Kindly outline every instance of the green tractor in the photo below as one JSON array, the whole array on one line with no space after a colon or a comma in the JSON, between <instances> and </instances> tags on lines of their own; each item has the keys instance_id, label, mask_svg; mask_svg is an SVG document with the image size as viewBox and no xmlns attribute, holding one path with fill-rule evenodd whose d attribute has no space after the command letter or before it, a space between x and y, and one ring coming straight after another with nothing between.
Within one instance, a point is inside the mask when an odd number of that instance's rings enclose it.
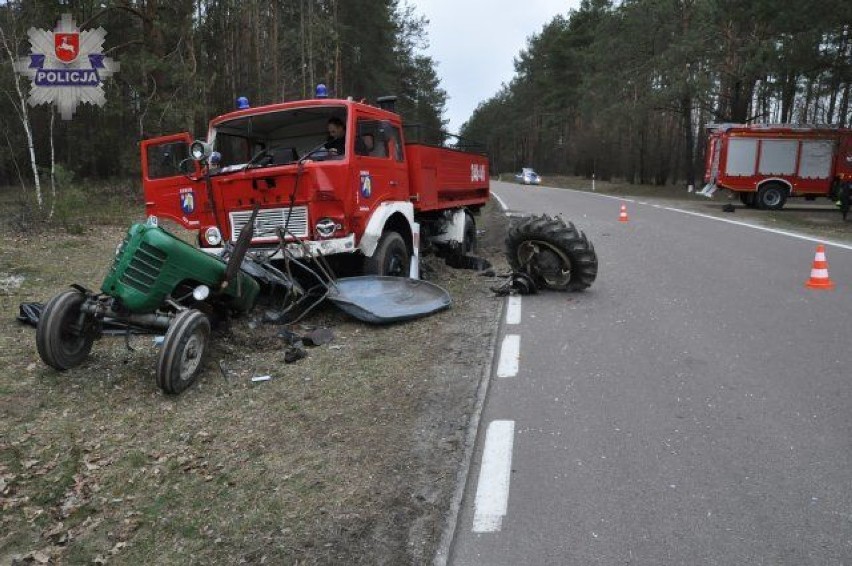
<instances>
[{"instance_id":1,"label":"green tractor","mask_svg":"<svg viewBox=\"0 0 852 566\"><path fill-rule=\"evenodd\" d=\"M76 286L58 294L47 303L38 323L36 338L39 355L46 364L60 371L72 368L83 362L90 352L94 341L102 336L105 322L125 328L128 334L135 329L165 333L157 365L157 384L165 393L178 394L193 383L201 367L211 336L211 318L224 313L244 313L252 308L260 290L259 282L239 269L253 234L256 210L231 251L227 261L203 252L159 227L154 219L131 226L98 293Z\"/></svg>"}]
</instances>

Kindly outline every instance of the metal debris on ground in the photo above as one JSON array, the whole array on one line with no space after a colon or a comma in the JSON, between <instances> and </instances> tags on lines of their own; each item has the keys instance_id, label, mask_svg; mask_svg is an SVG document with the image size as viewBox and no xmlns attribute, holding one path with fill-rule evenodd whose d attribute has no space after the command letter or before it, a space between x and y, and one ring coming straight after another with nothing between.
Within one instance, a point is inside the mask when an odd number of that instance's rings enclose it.
<instances>
[{"instance_id":1,"label":"metal debris on ground","mask_svg":"<svg viewBox=\"0 0 852 566\"><path fill-rule=\"evenodd\" d=\"M293 363L299 360L304 358L308 355L307 351L303 347L301 342L288 347L285 351L284 356L284 361L288 364Z\"/></svg>"},{"instance_id":2,"label":"metal debris on ground","mask_svg":"<svg viewBox=\"0 0 852 566\"><path fill-rule=\"evenodd\" d=\"M277 336L283 339L286 343L290 345L295 344L303 340L302 336L292 331L285 328L282 328L277 334Z\"/></svg>"},{"instance_id":3,"label":"metal debris on ground","mask_svg":"<svg viewBox=\"0 0 852 566\"><path fill-rule=\"evenodd\" d=\"M16 318L19 322L36 327L40 318L44 308L44 304L32 302L33 303L21 303L19 306L19 314Z\"/></svg>"},{"instance_id":4,"label":"metal debris on ground","mask_svg":"<svg viewBox=\"0 0 852 566\"><path fill-rule=\"evenodd\" d=\"M526 295L535 294L539 291L535 282L531 276L522 272L512 272L506 276L505 282L497 286L491 287L492 292L499 296L516 295Z\"/></svg>"}]
</instances>

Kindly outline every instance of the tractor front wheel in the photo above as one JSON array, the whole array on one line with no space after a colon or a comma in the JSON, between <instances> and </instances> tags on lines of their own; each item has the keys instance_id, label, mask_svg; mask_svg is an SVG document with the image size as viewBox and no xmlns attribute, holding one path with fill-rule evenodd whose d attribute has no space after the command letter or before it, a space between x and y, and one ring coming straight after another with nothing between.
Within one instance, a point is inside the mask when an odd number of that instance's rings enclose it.
<instances>
[{"instance_id":1,"label":"tractor front wheel","mask_svg":"<svg viewBox=\"0 0 852 566\"><path fill-rule=\"evenodd\" d=\"M96 333L93 316L82 313L81 308L86 296L80 291L69 289L53 297L46 305L37 326L36 337L37 350L42 360L48 365L60 371L72 368L80 364L90 353Z\"/></svg>"},{"instance_id":2,"label":"tractor front wheel","mask_svg":"<svg viewBox=\"0 0 852 566\"><path fill-rule=\"evenodd\" d=\"M208 317L198 310L190 309L179 312L172 322L166 334L159 357L157 372L157 384L165 393L174 394L180 393L190 386L195 380L202 367L211 334L211 326Z\"/></svg>"}]
</instances>

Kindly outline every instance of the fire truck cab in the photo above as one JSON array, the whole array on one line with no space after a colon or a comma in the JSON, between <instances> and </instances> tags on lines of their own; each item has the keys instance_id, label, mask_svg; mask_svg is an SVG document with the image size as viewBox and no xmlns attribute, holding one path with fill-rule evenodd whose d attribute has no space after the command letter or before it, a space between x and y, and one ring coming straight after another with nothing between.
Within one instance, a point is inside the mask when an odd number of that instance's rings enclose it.
<instances>
[{"instance_id":1,"label":"fire truck cab","mask_svg":"<svg viewBox=\"0 0 852 566\"><path fill-rule=\"evenodd\" d=\"M364 256L364 272L406 275L418 245L421 230L432 244L463 249L472 247L476 232L472 215L490 198L486 156L482 153L406 141L401 118L393 110L347 99L316 98L251 108L243 99L238 110L211 119L206 139L195 143L187 132L141 142L142 173L147 215L167 218L199 233L199 245L207 251L218 252L226 241L235 241L251 216L254 206L259 206L252 248L277 248L282 231L292 254L354 254ZM342 122L346 130L342 152L326 149L329 119Z\"/></svg>"}]
</instances>

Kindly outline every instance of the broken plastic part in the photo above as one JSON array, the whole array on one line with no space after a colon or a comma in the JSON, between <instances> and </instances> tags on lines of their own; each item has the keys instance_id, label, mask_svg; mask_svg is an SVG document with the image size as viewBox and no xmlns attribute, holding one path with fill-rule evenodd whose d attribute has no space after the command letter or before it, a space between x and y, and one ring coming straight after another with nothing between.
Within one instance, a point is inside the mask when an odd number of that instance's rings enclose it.
<instances>
[{"instance_id":1,"label":"broken plastic part","mask_svg":"<svg viewBox=\"0 0 852 566\"><path fill-rule=\"evenodd\" d=\"M449 308L452 302L449 293L441 287L426 281L395 277L379 276L364 276L338 279L335 284L329 291L328 298L348 314L362 321L374 324L383 324L419 318Z\"/></svg>"}]
</instances>

